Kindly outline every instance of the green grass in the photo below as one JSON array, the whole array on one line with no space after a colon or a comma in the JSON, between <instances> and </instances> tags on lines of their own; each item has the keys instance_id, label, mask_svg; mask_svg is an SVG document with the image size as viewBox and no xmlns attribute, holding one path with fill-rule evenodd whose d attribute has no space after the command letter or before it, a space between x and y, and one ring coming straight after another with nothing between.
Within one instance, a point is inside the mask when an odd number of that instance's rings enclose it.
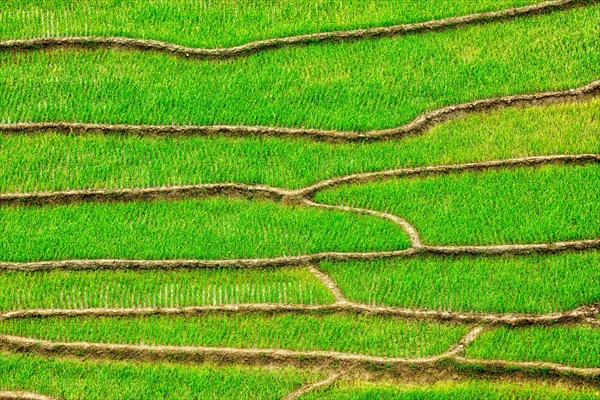
<instances>
[{"instance_id":1,"label":"green grass","mask_svg":"<svg viewBox=\"0 0 600 400\"><path fill-rule=\"evenodd\" d=\"M342 187L318 193L315 198L320 202L348 205L389 212L405 218L418 229L424 242L437 245L525 243L598 238L600 233L600 214L597 209L600 202L600 191L597 184L600 180L600 165L580 166L546 166L538 168L524 168L442 175L419 178L398 179Z\"/></svg>"},{"instance_id":2,"label":"green grass","mask_svg":"<svg viewBox=\"0 0 600 400\"><path fill-rule=\"evenodd\" d=\"M0 7L0 39L7 39L49 36L120 36L161 40L192 46L216 47L234 45L267 38L334 30L391 25L401 23L417 22L537 3L537 0L488 0L476 2L462 2L454 0L436 1L411 1L381 0L375 2L324 0L296 1L292 0L255 0L248 2L241 0L195 1L189 0L167 1L115 1L111 0L74 2L63 0L44 1L43 6L32 0L6 0Z\"/></svg>"},{"instance_id":3,"label":"green grass","mask_svg":"<svg viewBox=\"0 0 600 400\"><path fill-rule=\"evenodd\" d=\"M12 310L42 308L59 308L63 309L84 308L175 307L252 303L320 304L333 302L333 297L325 287L310 273L305 269L287 268L274 270L244 270L226 269L159 271L55 271L34 273L26 272L8 272L0 274L0 310Z\"/></svg>"},{"instance_id":4,"label":"green grass","mask_svg":"<svg viewBox=\"0 0 600 400\"><path fill-rule=\"evenodd\" d=\"M38 260L118 258L123 259L198 259L249 258L307 254L329 251L364 251L407 248L409 244L406 234L396 225L389 221L360 214L311 208L287 206L269 201L221 198L120 203L89 203L51 207L0 207L0 259L4 261L33 261Z\"/></svg>"},{"instance_id":5,"label":"green grass","mask_svg":"<svg viewBox=\"0 0 600 400\"><path fill-rule=\"evenodd\" d=\"M77 121L114 123L237 124L317 127L344 129L364 129L394 127L413 119L418 114L444 105L500 95L571 88L598 79L600 72L600 54L598 47L600 4L507 22L404 37L282 49L224 62L188 60L155 53L115 50L69 50L0 53L0 110L5 121Z\"/></svg>"},{"instance_id":6,"label":"green grass","mask_svg":"<svg viewBox=\"0 0 600 400\"><path fill-rule=\"evenodd\" d=\"M557 326L553 327L534 327L514 329L500 328L483 333L480 338L467 348L466 356L472 358L497 359L515 361L541 361L557 363L580 367L600 367L600 331L597 327L579 326Z\"/></svg>"},{"instance_id":7,"label":"green grass","mask_svg":"<svg viewBox=\"0 0 600 400\"><path fill-rule=\"evenodd\" d=\"M448 400L463 399L512 400L516 399L525 400L596 399L600 392L596 389L569 388L564 386L555 385L541 386L530 384L507 383L478 380L463 382L442 382L432 385L402 385L390 383L356 382L350 382L344 381L337 383L331 388L318 390L307 394L302 397L303 400L319 399L324 400L344 399L353 400L388 399L405 400Z\"/></svg>"},{"instance_id":8,"label":"green grass","mask_svg":"<svg viewBox=\"0 0 600 400\"><path fill-rule=\"evenodd\" d=\"M51 133L30 135L0 135L0 192L8 192L123 187L139 187L216 182L258 183L287 188L300 188L328 178L354 173L413 166L468 162L546 154L600 153L598 134L600 130L600 97L585 102L537 107L507 109L465 116L437 126L423 135L404 139L370 143L327 143L306 139L251 137L246 138L208 137L150 137L111 135L63 135Z\"/></svg>"},{"instance_id":9,"label":"green grass","mask_svg":"<svg viewBox=\"0 0 600 400\"><path fill-rule=\"evenodd\" d=\"M600 252L585 253L492 257L430 257L422 258L339 263L323 262L320 267L337 282L348 299L367 304L454 311L489 312L547 313L564 311L600 301Z\"/></svg>"},{"instance_id":10,"label":"green grass","mask_svg":"<svg viewBox=\"0 0 600 400\"><path fill-rule=\"evenodd\" d=\"M170 317L158 316L131 318L77 318L71 319L57 318L10 320L0 323L0 333L60 341L82 341L112 343L249 348L271 348L295 350L320 350L395 357L424 357L438 354L447 350L467 332L468 326L428 322L406 321L391 318L333 314L320 316L285 314L267 315L254 313L222 315L215 314L198 317Z\"/></svg>"},{"instance_id":11,"label":"green grass","mask_svg":"<svg viewBox=\"0 0 600 400\"><path fill-rule=\"evenodd\" d=\"M132 363L51 358L2 352L0 356L0 390L23 390L67 400L86 399L94 400L115 399L228 399L269 400L281 398L304 384L321 379L320 374L289 368L277 368L230 366L225 367L166 364Z\"/></svg>"}]
</instances>

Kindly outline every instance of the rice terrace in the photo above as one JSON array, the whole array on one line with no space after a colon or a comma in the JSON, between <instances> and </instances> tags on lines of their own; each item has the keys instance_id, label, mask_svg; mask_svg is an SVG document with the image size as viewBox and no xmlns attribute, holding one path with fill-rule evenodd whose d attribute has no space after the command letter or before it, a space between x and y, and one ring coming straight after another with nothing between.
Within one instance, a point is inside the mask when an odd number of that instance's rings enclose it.
<instances>
[{"instance_id":1,"label":"rice terrace","mask_svg":"<svg viewBox=\"0 0 600 400\"><path fill-rule=\"evenodd\" d=\"M0 8L0 399L600 399L600 0L84 0L2 0Z\"/></svg>"}]
</instances>

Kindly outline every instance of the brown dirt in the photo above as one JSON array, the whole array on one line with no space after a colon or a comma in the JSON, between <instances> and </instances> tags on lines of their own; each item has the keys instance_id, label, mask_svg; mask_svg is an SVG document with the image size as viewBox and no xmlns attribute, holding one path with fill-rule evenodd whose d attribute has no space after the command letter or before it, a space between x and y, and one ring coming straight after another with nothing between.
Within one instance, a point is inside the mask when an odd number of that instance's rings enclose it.
<instances>
[{"instance_id":1,"label":"brown dirt","mask_svg":"<svg viewBox=\"0 0 600 400\"><path fill-rule=\"evenodd\" d=\"M202 198L220 196L251 198L262 198L274 200L281 200L285 197L290 195L291 191L260 185L250 185L234 183L221 183L219 184L205 184L178 186L158 187L131 189L102 189L59 191L24 193L10 193L0 194L0 206L7 205L13 206L22 205L50 205L71 204L85 202L102 202L147 200L173 200L187 198Z\"/></svg>"},{"instance_id":2,"label":"brown dirt","mask_svg":"<svg viewBox=\"0 0 600 400\"><path fill-rule=\"evenodd\" d=\"M35 309L10 311L0 314L0 321L13 319L46 318L58 317L67 318L92 317L135 317L155 315L178 316L196 316L214 313L254 313L275 314L288 313L312 315L322 315L336 313L385 316L406 319L427 320L443 322L468 324L473 323L489 326L503 325L512 326L518 326L572 324L598 325L599 320L595 316L600 315L600 303L579 307L572 310L542 314L461 312L438 310L381 306L373 306L348 301L344 299L332 304L315 305L289 304L257 303L212 306L165 307L143 308L99 308L77 309Z\"/></svg>"},{"instance_id":3,"label":"brown dirt","mask_svg":"<svg viewBox=\"0 0 600 400\"><path fill-rule=\"evenodd\" d=\"M46 396L34 393L27 392L21 391L0 391L0 400L56 400L52 397Z\"/></svg>"},{"instance_id":4,"label":"brown dirt","mask_svg":"<svg viewBox=\"0 0 600 400\"><path fill-rule=\"evenodd\" d=\"M368 370L363 369L349 370L340 380L340 386L352 385L356 382L366 382L379 385L389 385L409 387L430 386L434 384L455 385L463 382L470 383L477 379L495 384L504 384L508 382L518 385L535 385L565 390L589 390L593 393L597 392L599 385L597 380L572 376L545 376L539 373L527 374L517 369L510 371L503 370L497 371L478 370L474 368L470 373L451 363L446 365L441 365L435 369L431 368L423 371L415 370L400 373L396 371L389 373L383 370Z\"/></svg>"},{"instance_id":5,"label":"brown dirt","mask_svg":"<svg viewBox=\"0 0 600 400\"><path fill-rule=\"evenodd\" d=\"M165 260L130 260L110 259L41 261L37 262L0 262L0 271L31 271L64 270L106 270L129 269L156 269L163 270L209 268L273 268L295 266L305 266L317 263L323 260L332 260L345 261L374 259L384 257L396 257L411 256L415 254L415 249L409 249L400 251L355 253L329 252L300 256L286 256L273 258L214 260L185 260L181 259Z\"/></svg>"},{"instance_id":6,"label":"brown dirt","mask_svg":"<svg viewBox=\"0 0 600 400\"><path fill-rule=\"evenodd\" d=\"M484 328L480 326L476 326L468 332L464 337L460 339L458 343L445 352L440 355L440 359L445 358L454 357L459 355L464 354L466 346L467 346L476 340L481 334L484 330Z\"/></svg>"},{"instance_id":7,"label":"brown dirt","mask_svg":"<svg viewBox=\"0 0 600 400\"><path fill-rule=\"evenodd\" d=\"M493 360L485 360L471 359L458 356L453 359L465 366L483 368L493 370L497 370L517 368L526 371L534 372L537 371L548 371L548 373L559 375L567 375L586 376L598 378L600 377L600 368L591 368L575 367L556 363L542 362L524 362Z\"/></svg>"},{"instance_id":8,"label":"brown dirt","mask_svg":"<svg viewBox=\"0 0 600 400\"><path fill-rule=\"evenodd\" d=\"M464 347L473 341L482 331L482 327L476 327L470 331L455 345L445 352L438 355L418 358L388 357L330 351L310 350L302 351L262 348L241 348L190 346L149 345L140 345L105 343L77 342L57 342L39 339L0 334L0 345L11 350L46 354L67 355L88 355L92 357L101 357L106 354L109 358L128 359L146 358L154 360L168 359L172 357L194 360L206 360L216 358L250 361L254 359L268 359L293 363L298 360L306 361L317 364L322 362L337 361L344 363L352 363L416 365L433 363L441 359L453 357L462 353Z\"/></svg>"},{"instance_id":9,"label":"brown dirt","mask_svg":"<svg viewBox=\"0 0 600 400\"><path fill-rule=\"evenodd\" d=\"M557 253L567 251L582 251L594 249L600 249L600 239L592 239L588 240L572 241L537 244L520 244L500 245L478 246L424 246L423 251L428 254L441 255L500 255L507 254L518 255L536 253Z\"/></svg>"},{"instance_id":10,"label":"brown dirt","mask_svg":"<svg viewBox=\"0 0 600 400\"><path fill-rule=\"evenodd\" d=\"M336 304L345 304L349 303L342 291L340 287L327 275L320 270L316 266L310 265L312 266L308 266L308 271L312 273L331 293L335 300Z\"/></svg>"},{"instance_id":11,"label":"brown dirt","mask_svg":"<svg viewBox=\"0 0 600 400\"><path fill-rule=\"evenodd\" d=\"M345 372L337 372L330 375L330 376L323 380L315 383L300 387L300 388L285 396L282 400L294 400L299 398L303 395L317 389L327 387L331 385L341 377Z\"/></svg>"},{"instance_id":12,"label":"brown dirt","mask_svg":"<svg viewBox=\"0 0 600 400\"><path fill-rule=\"evenodd\" d=\"M335 141L364 141L398 139L406 136L424 133L433 126L465 114L474 113L496 109L510 107L553 104L559 102L580 101L600 94L600 81L595 81L587 85L569 90L507 96L474 101L462 104L444 107L430 112L425 113L408 123L397 128L372 130L366 132L295 128L255 126L216 125L212 126L190 125L149 125L105 124L62 122L38 122L4 123L0 124L0 132L20 134L43 131L49 131L69 133L85 133L90 132L153 135L217 135L246 137L251 135L305 137L313 139Z\"/></svg>"}]
</instances>

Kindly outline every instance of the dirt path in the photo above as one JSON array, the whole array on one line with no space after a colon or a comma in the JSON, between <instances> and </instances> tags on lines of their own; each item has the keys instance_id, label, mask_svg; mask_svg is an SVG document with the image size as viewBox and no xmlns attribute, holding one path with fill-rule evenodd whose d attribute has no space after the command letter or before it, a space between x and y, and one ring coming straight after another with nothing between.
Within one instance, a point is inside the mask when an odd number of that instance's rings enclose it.
<instances>
[{"instance_id":1,"label":"dirt path","mask_svg":"<svg viewBox=\"0 0 600 400\"><path fill-rule=\"evenodd\" d=\"M46 37L31 39L21 39L0 41L0 51L15 50L34 50L46 48L68 47L90 48L99 47L124 48L165 53L187 58L204 59L227 59L245 56L255 53L284 47L326 42L332 42L389 37L441 30L462 26L514 19L519 17L538 14L548 13L573 7L596 3L598 0L553 0L532 5L482 13L478 13L423 22L382 27L341 31L324 32L261 40L247 43L242 45L224 48L203 48L189 47L167 42L155 40L120 37L101 37L95 36L73 37Z\"/></svg>"},{"instance_id":2,"label":"dirt path","mask_svg":"<svg viewBox=\"0 0 600 400\"><path fill-rule=\"evenodd\" d=\"M328 275L324 273L315 266L310 265L312 266L308 266L308 271L312 273L330 292L334 298L336 305L346 305L350 303L344 295L341 289Z\"/></svg>"},{"instance_id":3,"label":"dirt path","mask_svg":"<svg viewBox=\"0 0 600 400\"><path fill-rule=\"evenodd\" d=\"M413 242L420 241L418 232L400 217L371 210L348 207L342 207L316 203L311 200L317 192L342 186L396 178L442 175L454 173L495 170L509 168L535 167L546 165L579 165L600 163L600 154L561 154L557 155L535 156L467 163L403 168L347 175L325 180L303 188L293 190L261 185L250 185L242 183L215 183L175 186L167 186L144 188L100 189L57 191L22 193L0 193L0 206L73 204L85 202L127 201L170 200L188 198L202 198L218 196L235 196L247 198L263 198L282 201L288 204L304 204L317 207L336 208L352 212L376 214L381 217L389 219L404 227L412 238Z\"/></svg>"},{"instance_id":4,"label":"dirt path","mask_svg":"<svg viewBox=\"0 0 600 400\"><path fill-rule=\"evenodd\" d=\"M73 204L85 202L101 202L116 201L123 202L127 201L172 200L190 198L205 198L219 196L254 198L262 198L274 200L279 200L294 193L288 190L259 185L252 185L233 183L217 183L215 184L206 184L142 188L102 189L57 191L25 193L6 193L0 194L0 206L7 205L52 205Z\"/></svg>"},{"instance_id":5,"label":"dirt path","mask_svg":"<svg viewBox=\"0 0 600 400\"><path fill-rule=\"evenodd\" d=\"M339 211L370 215L380 218L387 219L400 226L408 236L411 243L411 248L419 249L424 247L417 229L404 219L394 215L387 213L373 210L354 207L330 205L317 203L310 200L304 199L301 203L309 207L313 207Z\"/></svg>"},{"instance_id":6,"label":"dirt path","mask_svg":"<svg viewBox=\"0 0 600 400\"><path fill-rule=\"evenodd\" d=\"M288 256L269 258L205 260L189 259L144 260L106 259L61 260L49 261L21 262L0 262L0 271L27 271L72 270L116 270L123 269L142 270L146 269L159 270L191 269L202 268L273 268L306 266L324 261L333 261L338 262L401 258L436 255L514 255L554 253L600 249L600 239L550 243L478 246L425 246L420 249L411 248L403 250L374 252L325 252L300 256Z\"/></svg>"},{"instance_id":7,"label":"dirt path","mask_svg":"<svg viewBox=\"0 0 600 400\"><path fill-rule=\"evenodd\" d=\"M509 168L535 167L546 165L565 165L594 164L600 163L600 154L590 153L592 154L567 154L521 157L516 158L456 164L412 167L346 175L322 181L304 188L293 191L291 195L295 196L312 198L317 192L345 185L350 185L396 178L404 178L418 176L428 176L445 175L453 173L488 171Z\"/></svg>"},{"instance_id":8,"label":"dirt path","mask_svg":"<svg viewBox=\"0 0 600 400\"><path fill-rule=\"evenodd\" d=\"M507 96L474 101L457 105L447 106L422 114L412 121L399 127L388 129L378 129L365 132L259 126L227 125L148 125L106 124L67 122L34 122L0 123L0 132L18 134L46 131L63 132L68 134L89 132L150 135L217 135L246 137L256 135L279 137L283 136L300 137L338 142L383 140L400 139L406 136L421 134L436 125L465 114L476 113L502 108L549 104L584 100L600 94L600 79L582 87L560 91L555 91Z\"/></svg>"},{"instance_id":9,"label":"dirt path","mask_svg":"<svg viewBox=\"0 0 600 400\"><path fill-rule=\"evenodd\" d=\"M556 363L542 362L522 362L514 361L492 360L486 360L472 359L458 356L454 359L459 363L468 366L491 369L502 369L509 370L512 368L517 368L532 372L541 371L547 371L559 375L565 375L588 376L597 378L600 377L600 368L593 368L575 367Z\"/></svg>"},{"instance_id":10,"label":"dirt path","mask_svg":"<svg viewBox=\"0 0 600 400\"><path fill-rule=\"evenodd\" d=\"M21 391L0 391L0 400L56 400L55 398L34 393Z\"/></svg>"},{"instance_id":11,"label":"dirt path","mask_svg":"<svg viewBox=\"0 0 600 400\"><path fill-rule=\"evenodd\" d=\"M572 310L542 314L510 313L490 313L464 312L383 306L375 306L348 301L338 289L335 303L318 305L264 303L252 303L210 306L166 307L136 308L93 308L71 309L35 309L8 311L0 315L0 321L15 319L42 318L60 317L65 318L96 317L137 317L154 315L175 316L197 316L214 313L255 313L274 314L289 313L311 315L321 315L335 313L343 313L361 315L373 315L409 319L468 324L473 323L489 326L505 325L510 326L537 326L565 324L582 324L600 326L600 320L594 317L600 315L600 303L578 307Z\"/></svg>"},{"instance_id":12,"label":"dirt path","mask_svg":"<svg viewBox=\"0 0 600 400\"><path fill-rule=\"evenodd\" d=\"M307 393L311 392L317 389L327 387L331 385L341 377L345 374L342 372L337 372L332 374L324 380L311 384L302 387L285 396L282 400L294 400L299 398L303 395Z\"/></svg>"}]
</instances>

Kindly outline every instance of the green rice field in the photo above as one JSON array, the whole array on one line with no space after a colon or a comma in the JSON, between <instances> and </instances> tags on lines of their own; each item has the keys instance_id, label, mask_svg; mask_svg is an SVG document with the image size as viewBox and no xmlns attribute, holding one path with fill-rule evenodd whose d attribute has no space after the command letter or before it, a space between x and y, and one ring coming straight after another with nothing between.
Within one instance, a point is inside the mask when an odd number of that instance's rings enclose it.
<instances>
[{"instance_id":1,"label":"green rice field","mask_svg":"<svg viewBox=\"0 0 600 400\"><path fill-rule=\"evenodd\" d=\"M323 263L322 267L338 284L348 298L361 303L412 308L506 313L515 312L536 314L565 311L596 302L600 296L600 287L596 284L600 278L600 255L597 251L580 254L533 255L502 257L433 257L404 260L382 260L366 262Z\"/></svg>"},{"instance_id":2,"label":"green rice field","mask_svg":"<svg viewBox=\"0 0 600 400\"><path fill-rule=\"evenodd\" d=\"M0 8L0 400L153 399L493 399L597 399L600 395L600 0L371 1L351 0L185 0L125 1L5 0Z\"/></svg>"},{"instance_id":3,"label":"green rice field","mask_svg":"<svg viewBox=\"0 0 600 400\"><path fill-rule=\"evenodd\" d=\"M90 360L84 361L16 354L8 352L0 355L0 381L3 388L14 388L36 393L41 393L67 399L87 398L91 399L151 397L169 399L192 398L228 399L232 398L249 399L268 399L281 397L298 386L318 379L320 374L288 368L277 370L266 368L233 366L229 367L201 366L182 366L175 364L138 364L123 362L99 362Z\"/></svg>"},{"instance_id":4,"label":"green rice field","mask_svg":"<svg viewBox=\"0 0 600 400\"><path fill-rule=\"evenodd\" d=\"M424 134L399 140L351 143L328 143L299 138L279 138L259 137L235 138L216 136L163 137L115 135L62 135L54 133L0 136L0 160L4 167L0 171L0 187L3 192L17 192L101 188L131 188L183 184L237 182L295 189L307 186L329 178L356 173L407 167L470 162L539 155L597 153L600 149L598 134L600 127L600 100L596 98L583 102L506 109L464 116L436 126Z\"/></svg>"},{"instance_id":5,"label":"green rice field","mask_svg":"<svg viewBox=\"0 0 600 400\"><path fill-rule=\"evenodd\" d=\"M496 359L503 359L517 361L552 362L585 367L600 367L600 352L598 348L600 341L600 332L597 328L587 327L560 327L540 327L520 329L501 329L489 332L483 335L477 343L467 350L467 355L477 358Z\"/></svg>"},{"instance_id":6,"label":"green rice field","mask_svg":"<svg viewBox=\"0 0 600 400\"><path fill-rule=\"evenodd\" d=\"M345 212L285 206L268 201L220 198L211 198L200 200L163 201L132 203L116 203L69 205L48 208L20 207L0 207L0 219L4 222L0 247L4 260L27 261L78 258L166 259L171 258L224 258L267 257L316 253L326 251L358 251L389 250L408 247L409 243L404 232L389 221ZM337 237L328 234L328 229L336 229L346 234ZM363 233L370 237L366 241Z\"/></svg>"},{"instance_id":7,"label":"green rice field","mask_svg":"<svg viewBox=\"0 0 600 400\"><path fill-rule=\"evenodd\" d=\"M316 200L332 204L340 204L383 211L404 217L418 228L426 242L447 245L469 244L522 243L594 238L600 230L600 215L597 211L600 203L600 191L595 190L600 179L600 167L596 165L587 166L528 168L445 175L412 179L402 179L346 186L317 194Z\"/></svg>"},{"instance_id":8,"label":"green rice field","mask_svg":"<svg viewBox=\"0 0 600 400\"><path fill-rule=\"evenodd\" d=\"M363 130L395 127L411 120L421 113L447 105L496 96L564 89L585 85L597 78L600 68L597 38L600 32L596 17L600 11L599 4L586 7L498 24L488 24L419 35L284 49L260 53L239 60L216 61L188 60L155 53L108 49L85 50L59 49L53 51L0 53L0 89L4 95L0 99L4 121L72 121L83 122L211 125L215 124L302 127L348 130Z\"/></svg>"},{"instance_id":9,"label":"green rice field","mask_svg":"<svg viewBox=\"0 0 600 400\"><path fill-rule=\"evenodd\" d=\"M598 396L598 392L585 392L558 386L541 388L530 385L506 384L493 385L475 381L456 384L447 382L421 387L403 387L397 384L375 385L371 383L360 382L351 384L340 384L326 392L307 395L306 399L347 399L358 400L378 398L406 400L421 399L434 399L438 400L453 399L463 399L484 398L492 400L519 399L593 399Z\"/></svg>"},{"instance_id":10,"label":"green rice field","mask_svg":"<svg viewBox=\"0 0 600 400\"><path fill-rule=\"evenodd\" d=\"M39 273L25 272L11 272L0 275L0 284L3 288L0 309L7 311L40 308L48 309L109 308L188 307L192 306L255 303L325 304L334 302L333 295L306 269L293 268L264 270L219 269L159 271L150 270L134 271L51 271Z\"/></svg>"}]
</instances>

